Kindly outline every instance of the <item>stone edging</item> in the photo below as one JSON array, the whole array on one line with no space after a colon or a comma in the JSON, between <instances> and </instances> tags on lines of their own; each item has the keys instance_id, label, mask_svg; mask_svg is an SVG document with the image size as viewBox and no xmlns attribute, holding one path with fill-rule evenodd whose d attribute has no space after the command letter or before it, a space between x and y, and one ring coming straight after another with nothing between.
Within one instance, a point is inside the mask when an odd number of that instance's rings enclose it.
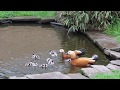
<instances>
[{"instance_id":1,"label":"stone edging","mask_svg":"<svg viewBox=\"0 0 120 90\"><path fill-rule=\"evenodd\" d=\"M0 20L0 24L6 24L16 22L36 22L42 24L50 24L50 22L55 22L55 18L50 18L42 19L37 17L31 16L22 16L24 17L20 17L6 18L1 18Z\"/></svg>"}]
</instances>

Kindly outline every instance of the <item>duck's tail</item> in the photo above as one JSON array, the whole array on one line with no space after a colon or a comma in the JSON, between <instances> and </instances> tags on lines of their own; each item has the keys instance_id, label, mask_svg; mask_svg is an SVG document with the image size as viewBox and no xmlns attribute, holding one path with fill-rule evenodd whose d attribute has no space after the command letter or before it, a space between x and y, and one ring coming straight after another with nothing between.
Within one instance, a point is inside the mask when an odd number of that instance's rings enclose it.
<instances>
[{"instance_id":1,"label":"duck's tail","mask_svg":"<svg viewBox=\"0 0 120 90\"><path fill-rule=\"evenodd\" d=\"M93 54L92 59L96 61L97 61L99 57L97 56L99 55Z\"/></svg>"},{"instance_id":2,"label":"duck's tail","mask_svg":"<svg viewBox=\"0 0 120 90\"><path fill-rule=\"evenodd\" d=\"M79 54L80 57L80 55L84 55L85 54L85 50L82 48L83 49L79 49L77 50L82 52L83 53Z\"/></svg>"}]
</instances>

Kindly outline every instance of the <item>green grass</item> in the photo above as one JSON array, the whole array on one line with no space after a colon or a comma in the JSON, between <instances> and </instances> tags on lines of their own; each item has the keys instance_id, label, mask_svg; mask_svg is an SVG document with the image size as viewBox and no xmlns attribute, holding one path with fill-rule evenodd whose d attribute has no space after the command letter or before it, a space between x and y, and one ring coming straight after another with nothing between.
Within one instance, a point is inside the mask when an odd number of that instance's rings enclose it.
<instances>
[{"instance_id":1,"label":"green grass","mask_svg":"<svg viewBox=\"0 0 120 90\"><path fill-rule=\"evenodd\" d=\"M109 34L107 35L113 36L119 43L120 41L120 20L117 20L116 23L110 25L105 29L104 33Z\"/></svg>"},{"instance_id":2,"label":"green grass","mask_svg":"<svg viewBox=\"0 0 120 90\"><path fill-rule=\"evenodd\" d=\"M96 74L95 77L90 78L92 79L120 79L120 71L116 70L112 70L113 73L111 74Z\"/></svg>"},{"instance_id":3,"label":"green grass","mask_svg":"<svg viewBox=\"0 0 120 90\"><path fill-rule=\"evenodd\" d=\"M0 11L0 18L9 18L19 16L34 16L42 18L54 18L55 16L55 11Z\"/></svg>"}]
</instances>

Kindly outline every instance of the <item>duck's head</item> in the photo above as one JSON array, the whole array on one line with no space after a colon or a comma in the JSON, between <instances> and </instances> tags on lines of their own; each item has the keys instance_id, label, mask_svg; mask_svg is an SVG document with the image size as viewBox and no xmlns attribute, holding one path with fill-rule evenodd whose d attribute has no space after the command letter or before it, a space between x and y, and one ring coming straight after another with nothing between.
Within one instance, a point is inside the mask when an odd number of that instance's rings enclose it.
<instances>
[{"instance_id":1,"label":"duck's head","mask_svg":"<svg viewBox=\"0 0 120 90\"><path fill-rule=\"evenodd\" d=\"M68 55L72 55L75 54L74 51L69 50L67 53Z\"/></svg>"},{"instance_id":2,"label":"duck's head","mask_svg":"<svg viewBox=\"0 0 120 90\"><path fill-rule=\"evenodd\" d=\"M60 49L59 51L60 53L65 51L63 50L65 49Z\"/></svg>"},{"instance_id":3,"label":"duck's head","mask_svg":"<svg viewBox=\"0 0 120 90\"><path fill-rule=\"evenodd\" d=\"M71 62L71 61L70 57L69 59L64 60L67 62Z\"/></svg>"}]
</instances>

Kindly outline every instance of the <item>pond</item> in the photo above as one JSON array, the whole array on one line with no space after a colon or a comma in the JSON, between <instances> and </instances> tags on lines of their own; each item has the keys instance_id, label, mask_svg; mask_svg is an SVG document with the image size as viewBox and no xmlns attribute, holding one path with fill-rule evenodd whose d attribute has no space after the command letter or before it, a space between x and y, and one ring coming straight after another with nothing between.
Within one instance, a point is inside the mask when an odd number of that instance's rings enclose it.
<instances>
[{"instance_id":1,"label":"pond","mask_svg":"<svg viewBox=\"0 0 120 90\"><path fill-rule=\"evenodd\" d=\"M34 53L40 56L41 58L42 59L35 61L39 64L41 64L46 63L46 59L50 57L49 52L51 50L55 50L57 51L62 48L67 52L69 50L73 50L81 48L84 48L86 53L84 56L89 57L90 57L94 54L96 54L99 56L99 60L95 63L101 65L106 65L109 63L109 59L107 59L105 55L93 44L91 42L87 37L79 33L67 34L67 32L65 28L56 26L49 25L31 24L13 24L11 25L6 25L0 26L0 67L3 68L10 70L14 72L19 73L19 75L31 74L42 73L50 72L55 71L59 71L63 73L75 73L80 72L80 68L74 69L66 62L61 62L61 58L59 56L54 60L55 64L55 67L49 68L43 69L45 68L35 67L27 67L24 65L28 62L30 62L32 58L32 54Z\"/></svg>"}]
</instances>

